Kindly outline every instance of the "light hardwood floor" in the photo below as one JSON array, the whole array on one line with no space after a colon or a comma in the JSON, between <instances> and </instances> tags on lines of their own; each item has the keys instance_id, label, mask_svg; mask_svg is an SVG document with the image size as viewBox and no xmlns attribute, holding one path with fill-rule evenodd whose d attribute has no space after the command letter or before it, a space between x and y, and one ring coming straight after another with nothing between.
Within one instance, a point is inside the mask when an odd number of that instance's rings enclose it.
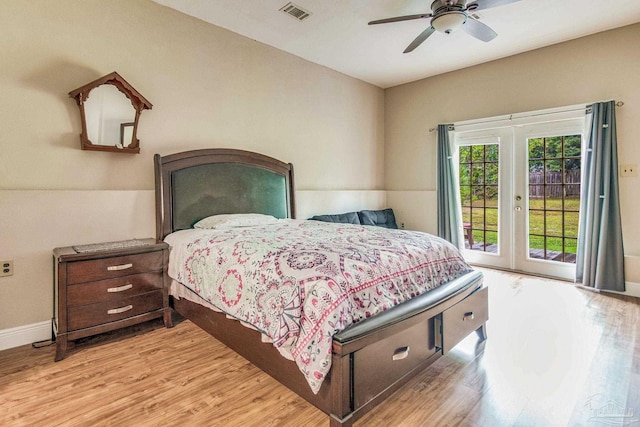
<instances>
[{"instance_id":1,"label":"light hardwood floor","mask_svg":"<svg viewBox=\"0 0 640 427\"><path fill-rule=\"evenodd\" d=\"M603 295L578 289L567 283L483 269L490 289L490 320L488 324L489 340L478 345L475 333L359 421L355 426L594 426L617 425L640 426L640 306L637 299ZM329 426L327 417L189 322L181 321L172 329L164 329L158 321L121 331L85 339L70 347L66 359L54 364L54 347L36 349L26 346L0 352L0 426Z\"/></svg>"}]
</instances>

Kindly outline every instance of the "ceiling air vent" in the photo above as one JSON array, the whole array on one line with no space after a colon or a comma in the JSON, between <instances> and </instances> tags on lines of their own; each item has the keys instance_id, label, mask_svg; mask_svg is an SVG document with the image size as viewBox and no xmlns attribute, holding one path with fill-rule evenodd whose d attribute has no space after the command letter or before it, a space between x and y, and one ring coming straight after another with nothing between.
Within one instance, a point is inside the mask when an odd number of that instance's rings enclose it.
<instances>
[{"instance_id":1,"label":"ceiling air vent","mask_svg":"<svg viewBox=\"0 0 640 427\"><path fill-rule=\"evenodd\" d=\"M293 17L298 20L302 21L311 15L311 13L294 4L289 2L279 10Z\"/></svg>"}]
</instances>

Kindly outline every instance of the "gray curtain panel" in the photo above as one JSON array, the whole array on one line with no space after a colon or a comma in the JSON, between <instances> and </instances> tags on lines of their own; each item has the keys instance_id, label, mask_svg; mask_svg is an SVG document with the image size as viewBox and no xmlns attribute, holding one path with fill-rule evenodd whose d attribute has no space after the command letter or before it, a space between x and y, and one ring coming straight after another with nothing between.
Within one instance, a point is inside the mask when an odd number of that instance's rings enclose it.
<instances>
[{"instance_id":1,"label":"gray curtain panel","mask_svg":"<svg viewBox=\"0 0 640 427\"><path fill-rule=\"evenodd\" d=\"M584 154L581 187L580 217L576 265L576 281L586 286L601 290L625 291L624 257L619 197L617 146L615 112L615 101L592 104L587 111L587 139Z\"/></svg>"},{"instance_id":2,"label":"gray curtain panel","mask_svg":"<svg viewBox=\"0 0 640 427\"><path fill-rule=\"evenodd\" d=\"M437 213L438 235L447 240L459 248L463 248L462 229L462 222L460 208L458 182L451 144L448 131L453 130L453 125L449 124L438 125L437 136L437 159L438 163L437 180Z\"/></svg>"}]
</instances>

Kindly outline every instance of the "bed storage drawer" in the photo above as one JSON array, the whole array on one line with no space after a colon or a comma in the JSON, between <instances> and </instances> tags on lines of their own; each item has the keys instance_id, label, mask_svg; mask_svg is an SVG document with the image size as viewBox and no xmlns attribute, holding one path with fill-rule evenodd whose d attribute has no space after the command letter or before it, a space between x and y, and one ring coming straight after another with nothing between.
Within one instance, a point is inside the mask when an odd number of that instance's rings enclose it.
<instances>
[{"instance_id":1,"label":"bed storage drawer","mask_svg":"<svg viewBox=\"0 0 640 427\"><path fill-rule=\"evenodd\" d=\"M354 403L356 408L366 403L396 381L417 367L436 352L433 334L433 319L429 319L400 332L357 351L354 354Z\"/></svg>"},{"instance_id":2,"label":"bed storage drawer","mask_svg":"<svg viewBox=\"0 0 640 427\"><path fill-rule=\"evenodd\" d=\"M442 343L444 354L449 351L463 339L471 333L481 327L488 319L488 287L483 287L466 298L443 312L442 317Z\"/></svg>"}]
</instances>

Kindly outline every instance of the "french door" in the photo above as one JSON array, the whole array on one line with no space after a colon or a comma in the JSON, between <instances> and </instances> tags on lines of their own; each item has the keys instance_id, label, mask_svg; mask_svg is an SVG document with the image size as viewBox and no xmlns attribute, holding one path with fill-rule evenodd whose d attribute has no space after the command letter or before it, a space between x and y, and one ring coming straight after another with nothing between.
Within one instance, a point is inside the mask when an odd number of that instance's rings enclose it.
<instances>
[{"instance_id":1,"label":"french door","mask_svg":"<svg viewBox=\"0 0 640 427\"><path fill-rule=\"evenodd\" d=\"M512 233L513 223L509 213L512 209L511 196L514 190L512 176L513 140L512 131L504 128L462 133L456 132L455 141L457 148L459 185L466 259L473 263L512 269L514 240L509 237Z\"/></svg>"},{"instance_id":2,"label":"french door","mask_svg":"<svg viewBox=\"0 0 640 427\"><path fill-rule=\"evenodd\" d=\"M580 119L460 132L456 131L455 138L458 159L460 194L466 258L474 263L574 280L579 212L582 140L584 120Z\"/></svg>"}]
</instances>

